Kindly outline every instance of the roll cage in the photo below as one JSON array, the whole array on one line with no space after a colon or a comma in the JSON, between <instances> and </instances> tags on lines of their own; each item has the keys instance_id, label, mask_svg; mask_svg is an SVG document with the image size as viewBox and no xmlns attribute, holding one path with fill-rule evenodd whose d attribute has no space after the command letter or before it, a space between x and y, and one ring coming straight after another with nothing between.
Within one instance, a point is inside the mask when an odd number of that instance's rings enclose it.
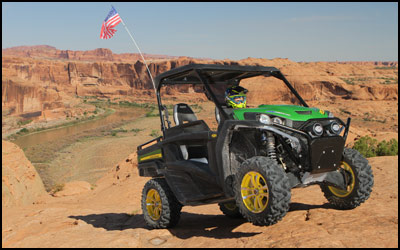
<instances>
[{"instance_id":1,"label":"roll cage","mask_svg":"<svg viewBox=\"0 0 400 250\"><path fill-rule=\"evenodd\" d=\"M259 76L272 76L282 80L304 107L309 107L307 104L284 76L276 67L252 66L227 65L207 64L190 64L176 68L158 75L155 79L156 90L159 112L161 123L161 128L164 134L166 128L163 113L164 107L161 100L160 91L162 87L180 84L202 85L208 98L215 103L216 107L225 119L228 119L228 115L221 106L224 104L224 91L231 86L238 86L242 79Z\"/></svg>"}]
</instances>

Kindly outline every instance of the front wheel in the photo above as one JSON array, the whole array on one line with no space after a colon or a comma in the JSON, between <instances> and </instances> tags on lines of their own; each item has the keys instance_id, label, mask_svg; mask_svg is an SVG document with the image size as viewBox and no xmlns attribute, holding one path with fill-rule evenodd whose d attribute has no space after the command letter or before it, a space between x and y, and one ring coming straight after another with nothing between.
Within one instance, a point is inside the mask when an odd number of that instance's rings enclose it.
<instances>
[{"instance_id":1,"label":"front wheel","mask_svg":"<svg viewBox=\"0 0 400 250\"><path fill-rule=\"evenodd\" d=\"M153 228L163 228L161 229L169 228L175 226L178 222L180 218L181 210L182 206L176 198L170 189L165 179L159 178L148 180L148 182L145 185L142 192L142 209L145 221L147 225Z\"/></svg>"},{"instance_id":2,"label":"front wheel","mask_svg":"<svg viewBox=\"0 0 400 250\"><path fill-rule=\"evenodd\" d=\"M374 179L371 167L366 159L355 149L345 148L342 161L341 166L347 176L348 181L347 190L342 190L325 184L321 184L321 189L325 197L331 204L340 209L351 209L355 208L368 199L372 191L372 187L374 183Z\"/></svg>"},{"instance_id":3,"label":"front wheel","mask_svg":"<svg viewBox=\"0 0 400 250\"><path fill-rule=\"evenodd\" d=\"M267 157L256 156L246 160L242 163L238 172L236 175L236 180L234 185L236 202L240 212L247 220L255 225L271 225L276 223L284 217L288 211L291 197L290 185L289 180L284 171L277 163L277 162Z\"/></svg>"}]
</instances>

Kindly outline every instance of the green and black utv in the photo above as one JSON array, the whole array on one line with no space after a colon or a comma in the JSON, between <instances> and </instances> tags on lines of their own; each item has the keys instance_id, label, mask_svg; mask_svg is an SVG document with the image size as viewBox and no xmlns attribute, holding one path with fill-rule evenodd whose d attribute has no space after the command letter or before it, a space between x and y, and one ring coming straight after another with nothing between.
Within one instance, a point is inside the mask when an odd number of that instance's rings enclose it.
<instances>
[{"instance_id":1,"label":"green and black utv","mask_svg":"<svg viewBox=\"0 0 400 250\"><path fill-rule=\"evenodd\" d=\"M162 135L137 147L139 176L152 177L144 186L141 204L145 221L151 228L167 228L175 226L179 220L182 207L186 205L192 206L217 203L224 214L231 217L238 217L242 216L255 225L273 225L284 217L289 209L292 188L305 187L316 184L320 186L324 195L331 204L339 209L353 209L368 199L374 182L371 168L367 160L356 150L344 147L350 124L350 117L345 124L341 119L333 116L331 112L309 107L280 71L274 67L225 65L191 64L162 73L155 78L155 84L161 124ZM257 76L274 77L283 81L302 106L294 105L261 105L256 108L233 109L227 106L224 97L225 90L229 87L240 86L241 80ZM215 103L215 115L218 122L218 129L214 131L202 120L198 120L190 106L184 103L177 103L174 107L172 116L176 126L171 126L167 107L161 103L160 89L176 84L188 84L203 88L206 96Z\"/></svg>"}]
</instances>

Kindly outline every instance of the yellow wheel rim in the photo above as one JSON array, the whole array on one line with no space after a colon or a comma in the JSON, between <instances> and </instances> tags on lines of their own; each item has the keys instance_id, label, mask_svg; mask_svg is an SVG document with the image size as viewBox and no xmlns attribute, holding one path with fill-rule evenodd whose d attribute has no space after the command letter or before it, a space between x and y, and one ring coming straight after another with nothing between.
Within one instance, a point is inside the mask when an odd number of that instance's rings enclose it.
<instances>
[{"instance_id":1,"label":"yellow wheel rim","mask_svg":"<svg viewBox=\"0 0 400 250\"><path fill-rule=\"evenodd\" d=\"M146 201L146 205L147 211L152 220L156 221L160 218L162 209L162 205L161 198L158 192L154 189L150 189L147 194Z\"/></svg>"},{"instance_id":2,"label":"yellow wheel rim","mask_svg":"<svg viewBox=\"0 0 400 250\"><path fill-rule=\"evenodd\" d=\"M346 162L342 161L341 164L341 168L343 168L343 169L351 174L351 183L347 186L347 190L343 190L336 188L332 186L328 186L329 190L336 196L342 198L346 197L349 195L350 195L354 188L355 184L355 175L352 169Z\"/></svg>"},{"instance_id":3,"label":"yellow wheel rim","mask_svg":"<svg viewBox=\"0 0 400 250\"><path fill-rule=\"evenodd\" d=\"M244 203L248 210L254 213L260 213L265 210L268 204L269 196L268 186L266 181L261 174L257 172L251 171L246 174L243 178L241 184L241 193L242 199Z\"/></svg>"}]
</instances>

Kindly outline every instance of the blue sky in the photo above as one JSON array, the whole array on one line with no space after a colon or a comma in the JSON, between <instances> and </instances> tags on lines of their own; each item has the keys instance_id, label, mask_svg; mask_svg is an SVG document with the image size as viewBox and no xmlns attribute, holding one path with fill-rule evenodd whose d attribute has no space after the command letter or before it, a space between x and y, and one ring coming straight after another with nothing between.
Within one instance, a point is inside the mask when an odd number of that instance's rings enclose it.
<instances>
[{"instance_id":1,"label":"blue sky","mask_svg":"<svg viewBox=\"0 0 400 250\"><path fill-rule=\"evenodd\" d=\"M102 23L113 5L127 26L143 53L218 59L230 59L237 60L249 57L260 58L288 58L294 61L398 61L398 3L394 2L373 3L369 2L344 3L297 3L279 2L275 3L261 2L222 2L218 3L208 2L93 2L61 2L47 3L28 2L24 3L12 2L2 2L2 48L25 45L50 45L63 50L90 50L98 48L109 48L115 53L139 53L122 24L116 27L117 31L113 38L105 40L99 38Z\"/></svg>"}]
</instances>

